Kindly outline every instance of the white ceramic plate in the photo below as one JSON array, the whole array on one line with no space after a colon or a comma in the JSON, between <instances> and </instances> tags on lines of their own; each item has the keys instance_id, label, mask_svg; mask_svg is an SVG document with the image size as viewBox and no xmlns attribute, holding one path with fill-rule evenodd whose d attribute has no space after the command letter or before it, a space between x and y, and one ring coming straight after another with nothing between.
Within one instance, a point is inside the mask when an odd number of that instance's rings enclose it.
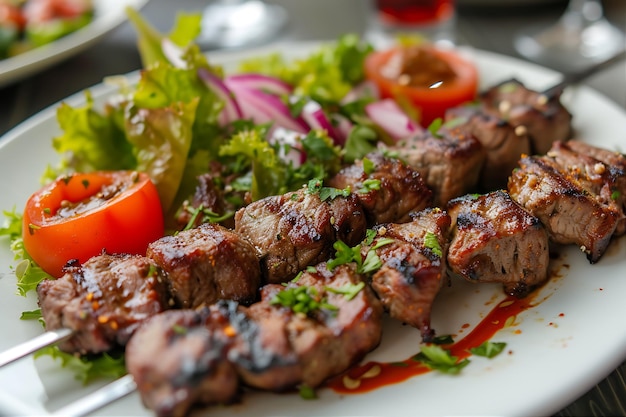
<instances>
[{"instance_id":1,"label":"white ceramic plate","mask_svg":"<svg viewBox=\"0 0 626 417\"><path fill-rule=\"evenodd\" d=\"M120 24L126 19L125 6L131 6L138 10L150 0L94 0L95 14L92 22L79 30L48 44L6 59L0 59L0 87L18 81L61 61L85 49Z\"/></svg>"},{"instance_id":2,"label":"white ceramic plate","mask_svg":"<svg viewBox=\"0 0 626 417\"><path fill-rule=\"evenodd\" d=\"M319 391L319 400L305 401L296 394L246 393L241 405L207 408L206 415L234 416L307 415L374 415L378 416L421 415L452 415L511 416L550 415L572 402L616 368L626 358L626 328L623 323L626 312L626 281L624 277L626 250L626 239L614 241L598 265L590 265L579 250L570 246L552 266L559 276L551 280L535 298L542 303L516 317L511 326L499 331L492 340L507 343L506 353L490 360L475 357L459 376L430 373L364 394L340 396L327 389ZM50 145L50 139L58 130L53 109L48 109L9 132L0 142L0 209L9 210L22 207L30 193L38 188L40 176L46 164L58 160ZM14 414L45 415L94 390L96 386L83 387L73 379L72 374L45 358L39 359L25 358L0 370L0 413ZM433 314L433 325L439 334L454 334L458 340L470 331L503 297L501 287L491 285L475 286L455 280L436 302ZM623 143L623 128L626 124L626 113L596 92L585 88L573 88L567 93L566 103L573 113L579 138L610 149L618 149ZM41 333L42 329L38 323L19 321L20 311L35 309L36 302L33 296L25 299L15 295L15 277L11 272L12 256L5 242L0 242L0 330L0 351ZM479 66L484 86L516 76L535 89L545 87L560 79L558 74L526 63L497 55L475 51L474 56ZM366 359L389 361L406 360L419 350L419 337L414 329L389 321L385 325L382 345ZM151 415L142 406L138 396L133 394L99 411L97 415ZM211 60L225 64L226 70L250 51L223 55L213 54ZM286 54L307 53L312 45L281 45ZM110 89L99 85L91 90L100 103ZM82 102L82 96L74 96L68 100L74 104Z\"/></svg>"}]
</instances>

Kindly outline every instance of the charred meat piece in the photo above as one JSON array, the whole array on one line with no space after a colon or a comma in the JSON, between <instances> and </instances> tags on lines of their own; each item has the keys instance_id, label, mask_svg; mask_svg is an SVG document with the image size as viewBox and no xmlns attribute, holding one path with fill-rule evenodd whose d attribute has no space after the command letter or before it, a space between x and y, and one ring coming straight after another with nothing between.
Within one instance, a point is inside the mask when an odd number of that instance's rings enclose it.
<instances>
[{"instance_id":1,"label":"charred meat piece","mask_svg":"<svg viewBox=\"0 0 626 417\"><path fill-rule=\"evenodd\" d=\"M584 187L581 182L571 176L554 160L547 156L526 156L519 161L520 168L513 171L508 186L511 197L534 216L539 218L546 228L552 241L562 244L577 244L591 263L597 262L605 251L623 215L614 205L608 205L602 202L589 190Z\"/></svg>"},{"instance_id":2,"label":"charred meat piece","mask_svg":"<svg viewBox=\"0 0 626 417\"><path fill-rule=\"evenodd\" d=\"M626 159L623 155L616 152L612 152L589 145L579 141L559 142L554 143L547 155L551 158L570 176L596 197L602 203L614 208L624 214L626 207ZM616 236L624 234L626 230L626 216L622 215L614 233Z\"/></svg>"},{"instance_id":3,"label":"charred meat piece","mask_svg":"<svg viewBox=\"0 0 626 417\"><path fill-rule=\"evenodd\" d=\"M285 289L288 293L292 288L306 288L308 293L330 307L316 309L305 315L295 314L287 327L292 345L302 368L302 383L309 387L317 387L327 379L344 371L355 364L369 352L379 345L382 334L382 306L372 291L365 283L362 276L356 273L353 264L340 265L330 271L325 263L320 263L314 269L309 269L300 276L296 283L289 283Z\"/></svg>"},{"instance_id":4,"label":"charred meat piece","mask_svg":"<svg viewBox=\"0 0 626 417\"><path fill-rule=\"evenodd\" d=\"M502 283L507 294L523 297L547 279L549 258L548 235L540 221L514 202L506 192L500 190L484 195L468 195L449 201L448 211L452 219L452 236L447 258L449 269L470 282L493 282Z\"/></svg>"},{"instance_id":5,"label":"charred meat piece","mask_svg":"<svg viewBox=\"0 0 626 417\"><path fill-rule=\"evenodd\" d=\"M377 234L371 244L362 246L362 255L365 259L369 251L373 249L382 262L382 267L372 275L371 286L380 299L384 307L392 317L416 328L420 331L424 341L431 341L435 333L430 324L432 305L445 280L446 272L445 256L447 249L447 240L450 224L450 218L446 212L438 208L423 210L414 215L412 221L404 224L384 224L376 227Z\"/></svg>"},{"instance_id":6,"label":"charred meat piece","mask_svg":"<svg viewBox=\"0 0 626 417\"><path fill-rule=\"evenodd\" d=\"M491 114L506 121L516 128L527 130L531 143L531 153L536 154L545 154L550 148L553 142L558 140L565 141L571 137L572 131L571 121L572 116L560 101L560 93L552 96L547 96L541 93L527 88L520 82L516 80L510 80L495 86L480 94L479 98L484 112Z\"/></svg>"},{"instance_id":7,"label":"charred meat piece","mask_svg":"<svg viewBox=\"0 0 626 417\"><path fill-rule=\"evenodd\" d=\"M261 277L258 259L254 248L239 235L228 229L217 224L205 223L196 228L183 231L175 235L163 237L150 244L147 250L147 256L167 274L171 293L178 306L185 308L193 308L214 303L222 298L247 303L256 299Z\"/></svg>"},{"instance_id":8,"label":"charred meat piece","mask_svg":"<svg viewBox=\"0 0 626 417\"><path fill-rule=\"evenodd\" d=\"M379 344L382 332L382 307L370 288L366 286L352 265L341 265L330 271L325 264L319 264L316 269L304 273L297 282L292 282L285 286L272 284L264 288L262 300L246 308L233 301L222 301L201 310L172 310L146 321L127 346L127 368L137 383L144 404L160 415L184 416L197 404L225 404L236 400L241 384L260 389L280 391L302 384L314 388L327 379L346 370ZM318 307L305 302L310 309L299 310L288 300L295 291L319 302Z\"/></svg>"},{"instance_id":9,"label":"charred meat piece","mask_svg":"<svg viewBox=\"0 0 626 417\"><path fill-rule=\"evenodd\" d=\"M88 260L83 265L69 264L65 268L65 275L55 280L44 280L37 287L40 308L48 330L67 328L74 331L73 337L59 344L59 348L65 352L85 354L106 352L120 346L124 346L142 321L168 308L169 303L165 278L154 264L148 259L142 256L101 254Z\"/></svg>"},{"instance_id":10,"label":"charred meat piece","mask_svg":"<svg viewBox=\"0 0 626 417\"><path fill-rule=\"evenodd\" d=\"M443 127L435 134L429 132L401 141L388 149L397 153L398 157L419 173L433 192L433 205L443 207L451 199L472 191L476 188L486 155L485 149L477 139L469 132L454 128L450 129Z\"/></svg>"},{"instance_id":11,"label":"charred meat piece","mask_svg":"<svg viewBox=\"0 0 626 417\"><path fill-rule=\"evenodd\" d=\"M363 209L354 193L344 196L322 198L322 189L313 190L309 187L277 196L273 196L258 200L237 211L235 215L235 231L249 241L256 249L261 262L261 269L267 283L279 283L288 281L306 267L327 260L332 254L334 241L341 240L350 245L355 245L363 239L367 225Z\"/></svg>"},{"instance_id":12,"label":"charred meat piece","mask_svg":"<svg viewBox=\"0 0 626 417\"><path fill-rule=\"evenodd\" d=\"M222 314L218 306L212 309L192 310L171 310L153 317L142 325L127 345L126 354L127 371L132 375L145 406L151 409L159 416L169 416L176 417L188 415L190 410L197 405L220 404L227 404L236 400L239 392L239 381L235 368L231 362L226 359L234 339L228 335L229 317Z\"/></svg>"},{"instance_id":13,"label":"charred meat piece","mask_svg":"<svg viewBox=\"0 0 626 417\"><path fill-rule=\"evenodd\" d=\"M486 150L486 159L479 178L479 190L486 192L506 188L509 175L513 169L517 167L517 163L522 154L531 154L530 141L525 128L516 128L504 119L481 111L480 106L468 106L453 107L446 112L445 121L447 126L454 125L461 129L466 129L477 138Z\"/></svg>"},{"instance_id":14,"label":"charred meat piece","mask_svg":"<svg viewBox=\"0 0 626 417\"><path fill-rule=\"evenodd\" d=\"M391 222L402 223L410 220L410 213L419 211L431 205L432 192L426 185L419 173L398 160L384 157L381 153L371 153L364 158L343 169L335 176L329 180L329 186L340 189L351 188L363 206L369 225Z\"/></svg>"}]
</instances>

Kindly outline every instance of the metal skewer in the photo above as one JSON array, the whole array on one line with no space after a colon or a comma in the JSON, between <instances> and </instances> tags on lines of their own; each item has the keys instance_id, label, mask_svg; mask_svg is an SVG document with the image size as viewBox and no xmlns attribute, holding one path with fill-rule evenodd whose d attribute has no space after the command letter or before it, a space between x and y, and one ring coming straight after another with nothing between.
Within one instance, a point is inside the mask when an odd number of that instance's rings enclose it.
<instances>
[{"instance_id":1,"label":"metal skewer","mask_svg":"<svg viewBox=\"0 0 626 417\"><path fill-rule=\"evenodd\" d=\"M131 375L125 375L117 380L70 404L56 411L52 416L67 417L80 417L85 416L105 406L130 394L135 391L137 387Z\"/></svg>"},{"instance_id":2,"label":"metal skewer","mask_svg":"<svg viewBox=\"0 0 626 417\"><path fill-rule=\"evenodd\" d=\"M550 98L562 92L567 86L575 84L616 63L626 58L626 48L619 53L608 59L591 66L581 71L567 74L563 78L560 82L544 90L542 94Z\"/></svg>"},{"instance_id":3,"label":"metal skewer","mask_svg":"<svg viewBox=\"0 0 626 417\"><path fill-rule=\"evenodd\" d=\"M60 342L68 339L74 333L71 329L60 329L48 331L28 341L13 347L5 351L0 353L0 367L22 358L40 349Z\"/></svg>"}]
</instances>

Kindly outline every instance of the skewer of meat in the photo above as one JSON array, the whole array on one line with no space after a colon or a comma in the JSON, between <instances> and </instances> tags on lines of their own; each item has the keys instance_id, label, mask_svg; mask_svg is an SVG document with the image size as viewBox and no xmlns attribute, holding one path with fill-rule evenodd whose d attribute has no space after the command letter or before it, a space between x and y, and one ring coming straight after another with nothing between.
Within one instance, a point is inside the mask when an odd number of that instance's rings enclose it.
<instances>
[{"instance_id":1,"label":"skewer of meat","mask_svg":"<svg viewBox=\"0 0 626 417\"><path fill-rule=\"evenodd\" d=\"M382 333L382 306L352 265L341 265L330 271L326 263L320 263L316 268L307 270L295 281L285 286L273 284L264 287L261 301L246 307L232 301L223 301L199 310L169 310L146 321L129 342L126 351L126 363L145 405L161 416L184 416L194 406L200 404L227 404L237 400L242 385L263 390L282 391L298 385L314 388L330 377L346 370L379 344ZM298 305L289 302L294 293L305 294L311 299Z\"/></svg>"},{"instance_id":2,"label":"skewer of meat","mask_svg":"<svg viewBox=\"0 0 626 417\"><path fill-rule=\"evenodd\" d=\"M126 301L115 291L87 290L99 286L94 277L111 269L110 276L100 278L104 283L116 279L121 281L106 288L140 287L133 283L142 276L132 274L141 263L144 273L155 274L159 294L170 297L159 308L194 308L212 303L220 299L231 299L245 304L256 300L261 281L258 253L239 232L245 233L258 248L264 246L262 240L267 238L267 230L253 218L251 211L259 210L268 214L268 220L278 231L270 236L269 257L260 256L265 263L267 281L284 282L304 267L328 259L332 253L332 245L338 239L355 245L365 236L366 217L373 220L398 216L406 218L408 212L420 210L429 204L431 193L418 174L397 161L371 155L374 166L363 178L351 177L342 172L344 185L362 191L323 202L318 192L311 193L304 190L260 201L239 213L239 231L234 231L218 225L206 224L158 240L149 245L146 257L121 257L124 261L121 266L114 265L115 256L103 254L82 266L74 265L62 279L43 283L38 290L48 332L39 338L0 354L0 365L7 364L46 346L61 342L66 351L82 353L96 353L108 350L114 345L123 345L127 337L122 334L131 332L145 315L135 318L123 305ZM206 183L211 181L205 179L200 183L197 200L203 204L220 198L209 198ZM368 179L379 182L377 187L363 191L362 183ZM287 205L274 215L271 210L277 198ZM290 264L289 253L300 260L296 267ZM272 265L277 266L276 271L285 270L279 273L273 272ZM86 285L84 275L93 282ZM152 305L153 313L160 310ZM287 257L281 259L281 253L286 253Z\"/></svg>"},{"instance_id":3,"label":"skewer of meat","mask_svg":"<svg viewBox=\"0 0 626 417\"><path fill-rule=\"evenodd\" d=\"M62 351L81 354L106 352L116 347L123 347L142 321L166 309L210 305L221 299L228 298L247 304L257 299L260 282L260 269L254 248L237 234L222 226L206 223L196 228L181 232L174 236L164 237L150 244L146 256L102 253L81 265L69 262L61 279L41 281L37 289L41 309L47 332L36 340L20 345L0 354L0 365L8 364L46 346L57 343Z\"/></svg>"}]
</instances>

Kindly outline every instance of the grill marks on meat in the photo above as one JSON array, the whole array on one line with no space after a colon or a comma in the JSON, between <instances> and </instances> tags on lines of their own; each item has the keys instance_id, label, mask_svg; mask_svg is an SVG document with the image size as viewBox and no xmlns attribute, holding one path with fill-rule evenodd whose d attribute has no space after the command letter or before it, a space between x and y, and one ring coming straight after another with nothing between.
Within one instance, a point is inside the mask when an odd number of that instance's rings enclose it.
<instances>
[{"instance_id":1,"label":"grill marks on meat","mask_svg":"<svg viewBox=\"0 0 626 417\"><path fill-rule=\"evenodd\" d=\"M249 241L256 249L261 262L262 272L267 283L279 283L288 281L306 267L329 259L333 252L334 241L341 240L351 246L357 244L364 236L367 225L363 209L353 192L347 197L340 196L336 198L322 201L318 193L310 193L304 189L282 195L268 197L254 202L237 211L235 215L235 231Z\"/></svg>"},{"instance_id":2,"label":"grill marks on meat","mask_svg":"<svg viewBox=\"0 0 626 417\"><path fill-rule=\"evenodd\" d=\"M551 240L557 243L578 245L591 263L597 262L606 250L613 235L622 231L624 219L623 208L610 198L609 191L614 185L623 182L623 175L617 170L612 170L601 162L595 163L582 153L576 156L571 147L559 143L545 156L530 156L520 159L520 168L514 171L509 180L509 191L512 197L532 214L540 219L547 229ZM615 178L611 172L618 174Z\"/></svg>"},{"instance_id":3,"label":"grill marks on meat","mask_svg":"<svg viewBox=\"0 0 626 417\"><path fill-rule=\"evenodd\" d=\"M571 137L572 131L571 122L572 116L560 101L560 93L549 97L539 92L527 88L517 80L513 79L495 86L480 94L479 100L482 106L482 111L493 115L506 121L514 127L526 130L531 142L531 153L536 154L545 154L550 148L554 141L566 141Z\"/></svg>"},{"instance_id":4,"label":"grill marks on meat","mask_svg":"<svg viewBox=\"0 0 626 417\"><path fill-rule=\"evenodd\" d=\"M452 235L447 259L450 270L471 282L498 282L503 284L506 293L520 297L525 296L538 285L544 283L548 276L549 250L547 232L537 218L531 215L511 199L505 191L498 191L479 196L468 195L449 201L448 211L452 219Z\"/></svg>"},{"instance_id":5,"label":"grill marks on meat","mask_svg":"<svg viewBox=\"0 0 626 417\"><path fill-rule=\"evenodd\" d=\"M128 371L132 375L145 406L151 409L159 416L185 416L193 405L197 404L230 403L236 399L239 391L238 377L232 362L225 360L232 343L231 338L223 332L223 328L228 325L229 317L225 317L217 307L201 312L190 310L171 310L155 316L146 322L131 339L126 350L126 363Z\"/></svg>"},{"instance_id":6,"label":"grill marks on meat","mask_svg":"<svg viewBox=\"0 0 626 417\"><path fill-rule=\"evenodd\" d=\"M41 282L37 289L42 314L48 330L68 328L74 331L73 337L58 345L61 350L83 354L105 352L124 345L142 321L168 308L169 304L165 279L156 266L145 257L130 255L119 255L101 254L80 265L71 264L65 267L65 275L55 280L46 280Z\"/></svg>"},{"instance_id":7,"label":"grill marks on meat","mask_svg":"<svg viewBox=\"0 0 626 417\"><path fill-rule=\"evenodd\" d=\"M431 205L432 199L432 192L426 185L419 173L397 159L386 158L380 153L370 153L365 158L373 164L372 172L366 172L362 160L355 161L355 163L343 169L335 176L329 180L329 186L340 189L350 188L355 193L363 207L370 226L377 224L392 222L401 223L410 221L410 213L422 210ZM363 183L368 180L379 181L381 186L377 189L363 190Z\"/></svg>"},{"instance_id":8,"label":"grill marks on meat","mask_svg":"<svg viewBox=\"0 0 626 417\"><path fill-rule=\"evenodd\" d=\"M622 154L605 150L577 141L570 141L566 142L555 142L546 156L554 159L559 166L601 202L619 211L623 214L626 207L626 158ZM615 235L622 235L626 230L626 216L621 216L615 231Z\"/></svg>"},{"instance_id":9,"label":"grill marks on meat","mask_svg":"<svg viewBox=\"0 0 626 417\"><path fill-rule=\"evenodd\" d=\"M485 149L486 157L478 183L478 189L485 192L506 188L508 178L512 170L517 167L517 163L522 154L531 154L530 141L525 128L517 128L501 118L482 111L479 106L463 106L450 109L446 112L445 119L446 124L453 124L459 128L466 130L471 134L475 136Z\"/></svg>"},{"instance_id":10,"label":"grill marks on meat","mask_svg":"<svg viewBox=\"0 0 626 417\"><path fill-rule=\"evenodd\" d=\"M433 192L433 205L443 207L451 199L473 191L477 184L486 156L486 151L479 141L466 130L455 128L450 129L443 127L438 132L436 136L429 132L399 142L389 149L397 154L400 159L404 161L424 178L427 185Z\"/></svg>"},{"instance_id":11,"label":"grill marks on meat","mask_svg":"<svg viewBox=\"0 0 626 417\"><path fill-rule=\"evenodd\" d=\"M183 310L172 310L146 321L127 346L127 367L137 383L144 404L160 415L185 416L194 404L230 403L236 399L241 385L267 390L280 391L301 384L314 388L330 377L346 370L379 344L382 332L382 307L369 288L365 287L350 299L339 293L347 284L358 284L363 278L356 274L352 266L343 265L330 272L323 262L313 271L305 272L298 281L289 283L286 288L277 284L264 287L262 300L246 308L231 301L222 301L201 311ZM336 311L314 311L307 315L294 313L291 309L272 303L273 295L297 286L305 286L316 289L318 295L337 307ZM155 357L164 358L164 361L153 361Z\"/></svg>"},{"instance_id":12,"label":"grill marks on meat","mask_svg":"<svg viewBox=\"0 0 626 417\"><path fill-rule=\"evenodd\" d=\"M443 286L446 274L446 264L445 259L448 243L448 236L451 219L447 213L439 209L428 209L416 214L410 222L402 224L385 224L377 227L377 236L370 245L362 248L363 257L383 239L392 239L391 243L384 245L374 250L382 262L382 267L374 273L371 279L371 286L380 299L383 305L392 317L419 329L425 342L432 340L434 333L430 326L430 319L432 306L437 295Z\"/></svg>"},{"instance_id":13,"label":"grill marks on meat","mask_svg":"<svg viewBox=\"0 0 626 417\"><path fill-rule=\"evenodd\" d=\"M254 247L238 234L226 228L216 224L205 223L196 228L190 229L171 236L166 236L150 244L147 250L147 257L153 260L167 275L171 293L178 306L185 308L194 308L212 304L221 299L228 299L246 303L254 301L257 297L257 292L261 282L260 268Z\"/></svg>"}]
</instances>

